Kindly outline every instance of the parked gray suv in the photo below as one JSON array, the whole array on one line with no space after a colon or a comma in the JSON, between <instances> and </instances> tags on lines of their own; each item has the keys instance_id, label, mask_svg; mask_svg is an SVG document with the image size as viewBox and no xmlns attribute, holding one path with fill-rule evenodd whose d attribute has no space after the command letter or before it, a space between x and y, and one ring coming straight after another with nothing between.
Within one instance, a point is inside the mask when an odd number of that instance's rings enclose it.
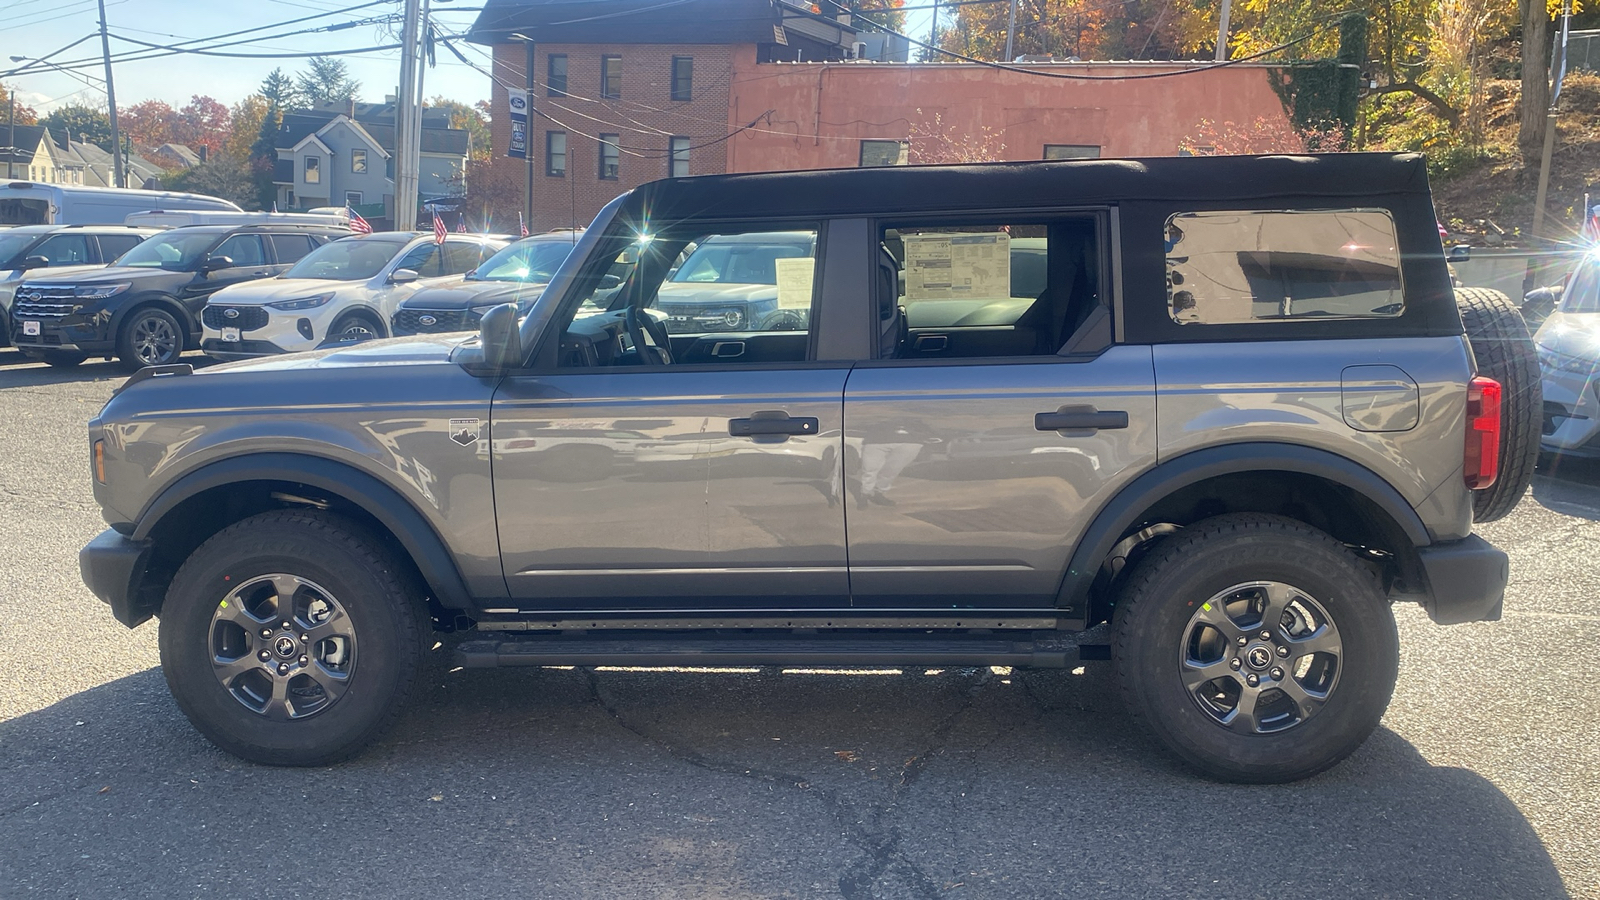
<instances>
[{"instance_id":1,"label":"parked gray suv","mask_svg":"<svg viewBox=\"0 0 1600 900\"><path fill-rule=\"evenodd\" d=\"M1500 516L1522 494L1537 437L1537 372L1476 360L1450 287L1420 155L1074 161L716 176L649 183L606 206L524 319L509 304L487 312L478 333L391 339L192 372L184 365L142 370L89 423L94 491L111 528L82 550L84 580L129 627L159 615L163 670L178 704L205 736L243 759L316 766L355 755L398 715L437 631L470 631L454 648L460 666L671 665L1072 666L1108 658L1130 708L1177 757L1213 778L1265 782L1298 779L1333 766L1362 743L1382 717L1399 671L1392 601L1420 602L1441 625L1499 618L1508 557L1472 533L1475 512ZM684 248L733 235L775 235L806 252L774 256L772 309L794 312L778 330L694 329L655 308ZM1475 311L1502 343L1528 340L1513 307ZM692 279L676 279L672 297L687 306Z\"/></svg>"}]
</instances>

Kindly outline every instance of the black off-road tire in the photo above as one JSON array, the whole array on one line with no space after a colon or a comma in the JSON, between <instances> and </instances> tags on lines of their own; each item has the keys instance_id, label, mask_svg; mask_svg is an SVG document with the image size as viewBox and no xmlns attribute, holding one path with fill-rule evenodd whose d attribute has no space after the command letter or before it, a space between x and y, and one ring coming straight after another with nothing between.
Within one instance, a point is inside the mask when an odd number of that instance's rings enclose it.
<instances>
[{"instance_id":1,"label":"black off-road tire","mask_svg":"<svg viewBox=\"0 0 1600 900\"><path fill-rule=\"evenodd\" d=\"M1503 392L1499 467L1496 482L1486 489L1473 492L1474 519L1479 522L1491 522L1510 514L1526 492L1538 457L1543 415L1542 382L1537 352L1519 308L1500 291L1482 288L1455 288L1455 294L1465 330L1481 375L1498 380Z\"/></svg>"},{"instance_id":2,"label":"black off-road tire","mask_svg":"<svg viewBox=\"0 0 1600 900\"><path fill-rule=\"evenodd\" d=\"M1184 763L1213 780L1247 783L1281 783L1309 777L1334 766L1359 747L1377 727L1387 707L1398 676L1398 635L1389 605L1376 576L1339 541L1294 519L1260 514L1233 514L1202 521L1165 539L1137 564L1121 591L1112 624L1114 671L1127 709ZM1337 675L1322 706L1282 731L1243 733L1229 729L1210 714L1184 684L1186 637L1199 610L1220 593L1249 582L1277 582L1293 586L1320 605L1334 625L1341 645ZM1267 622L1247 629L1253 642Z\"/></svg>"},{"instance_id":3,"label":"black off-road tire","mask_svg":"<svg viewBox=\"0 0 1600 900\"><path fill-rule=\"evenodd\" d=\"M413 692L424 651L424 610L414 578L382 544L357 524L328 512L284 510L258 514L223 530L202 544L181 567L169 590L160 617L159 647L165 679L180 708L200 732L225 751L252 762L285 766L325 766L357 755L393 723ZM354 663L342 694L320 711L301 719L275 720L241 702L220 680L213 665L214 615L230 593L255 578L278 573L292 575L319 585L341 605L355 634ZM252 637L249 653L270 650L270 641L257 646Z\"/></svg>"}]
</instances>

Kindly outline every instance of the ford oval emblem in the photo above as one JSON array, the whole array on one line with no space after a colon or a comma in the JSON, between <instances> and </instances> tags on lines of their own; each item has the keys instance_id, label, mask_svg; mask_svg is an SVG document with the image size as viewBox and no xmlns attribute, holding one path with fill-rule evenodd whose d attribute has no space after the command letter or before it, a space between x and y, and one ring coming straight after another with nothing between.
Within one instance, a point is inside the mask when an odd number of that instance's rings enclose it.
<instances>
[{"instance_id":1,"label":"ford oval emblem","mask_svg":"<svg viewBox=\"0 0 1600 900\"><path fill-rule=\"evenodd\" d=\"M422 315L418 320L421 325L430 326L437 324L437 320L434 316L428 315Z\"/></svg>"},{"instance_id":2,"label":"ford oval emblem","mask_svg":"<svg viewBox=\"0 0 1600 900\"><path fill-rule=\"evenodd\" d=\"M239 309L229 308L223 312L224 317L230 319L237 319L240 315Z\"/></svg>"},{"instance_id":3,"label":"ford oval emblem","mask_svg":"<svg viewBox=\"0 0 1600 900\"><path fill-rule=\"evenodd\" d=\"M28 294L25 299L32 302L37 302L42 300L43 296L42 292L36 290Z\"/></svg>"}]
</instances>

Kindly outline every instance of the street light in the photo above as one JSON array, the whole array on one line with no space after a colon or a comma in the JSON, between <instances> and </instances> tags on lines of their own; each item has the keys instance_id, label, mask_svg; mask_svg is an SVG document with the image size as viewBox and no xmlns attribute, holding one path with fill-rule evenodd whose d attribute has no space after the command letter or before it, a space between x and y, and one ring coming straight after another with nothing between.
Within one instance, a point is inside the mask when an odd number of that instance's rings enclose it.
<instances>
[{"instance_id":1,"label":"street light","mask_svg":"<svg viewBox=\"0 0 1600 900\"><path fill-rule=\"evenodd\" d=\"M68 69L62 67L46 60L17 55L12 55L9 59L13 62L25 62L38 64L62 72L90 86L105 91L106 84L104 80Z\"/></svg>"}]
</instances>

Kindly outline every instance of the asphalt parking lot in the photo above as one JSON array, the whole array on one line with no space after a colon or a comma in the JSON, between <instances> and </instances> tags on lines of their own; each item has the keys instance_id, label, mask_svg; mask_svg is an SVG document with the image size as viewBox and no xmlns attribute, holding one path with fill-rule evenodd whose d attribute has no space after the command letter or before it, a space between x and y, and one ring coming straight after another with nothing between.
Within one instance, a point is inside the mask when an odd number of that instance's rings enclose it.
<instances>
[{"instance_id":1,"label":"asphalt parking lot","mask_svg":"<svg viewBox=\"0 0 1600 900\"><path fill-rule=\"evenodd\" d=\"M451 672L441 658L418 701L385 741L359 760L331 769L285 770L251 766L219 752L192 730L170 699L157 664L155 623L126 631L78 580L76 550L104 527L90 493L83 426L124 376L109 363L53 371L0 348L0 687L0 897L849 897L1600 897L1600 493L1600 464L1561 463L1542 473L1516 513L1480 531L1513 555L1505 620L1441 629L1414 607L1397 608L1403 647L1401 680L1384 725L1354 757L1329 773L1292 786L1242 787L1204 783L1176 766L1123 716L1101 667L1076 672L718 673L559 670Z\"/></svg>"}]
</instances>

